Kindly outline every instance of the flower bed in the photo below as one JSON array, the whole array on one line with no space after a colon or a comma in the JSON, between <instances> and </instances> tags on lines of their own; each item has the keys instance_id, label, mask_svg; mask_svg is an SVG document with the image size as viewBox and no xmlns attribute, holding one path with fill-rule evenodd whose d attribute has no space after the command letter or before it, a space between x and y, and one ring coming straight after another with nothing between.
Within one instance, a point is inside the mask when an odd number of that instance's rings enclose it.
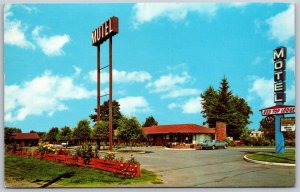
<instances>
[{"instance_id":1,"label":"flower bed","mask_svg":"<svg viewBox=\"0 0 300 192\"><path fill-rule=\"evenodd\" d=\"M180 144L176 145L172 145L169 147L176 149L186 149L195 148L195 145L193 144Z\"/></svg>"},{"instance_id":2,"label":"flower bed","mask_svg":"<svg viewBox=\"0 0 300 192\"><path fill-rule=\"evenodd\" d=\"M95 158L91 158L89 162L88 163L84 162L84 159L80 157L67 155L58 154L44 153L46 154L36 152L32 153L24 151L16 151L14 154L22 156L33 156L33 157L41 159L42 158L46 160L75 165L93 168L102 170L112 172L118 173L129 177L140 177L140 164L135 163L121 162L110 160Z\"/></svg>"}]
</instances>

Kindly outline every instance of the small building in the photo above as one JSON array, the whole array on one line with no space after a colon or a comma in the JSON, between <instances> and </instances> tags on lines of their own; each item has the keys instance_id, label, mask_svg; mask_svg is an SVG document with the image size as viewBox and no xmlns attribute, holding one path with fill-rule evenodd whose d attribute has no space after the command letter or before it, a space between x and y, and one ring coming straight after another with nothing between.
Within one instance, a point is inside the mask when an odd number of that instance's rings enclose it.
<instances>
[{"instance_id":1,"label":"small building","mask_svg":"<svg viewBox=\"0 0 300 192\"><path fill-rule=\"evenodd\" d=\"M147 127L143 128L144 132L147 136L147 140L150 145L165 146L170 143L187 144L199 144L207 140L214 139L224 141L226 138L226 123L220 122L216 122L216 128L209 128L195 124L180 124L166 125L162 125Z\"/></svg>"},{"instance_id":2,"label":"small building","mask_svg":"<svg viewBox=\"0 0 300 192\"><path fill-rule=\"evenodd\" d=\"M262 131L251 131L250 133L250 137L255 137L253 138L262 137L263 133Z\"/></svg>"},{"instance_id":3,"label":"small building","mask_svg":"<svg viewBox=\"0 0 300 192\"><path fill-rule=\"evenodd\" d=\"M14 138L15 142L21 145L22 146L37 146L39 141L40 137L37 133L15 133Z\"/></svg>"}]
</instances>

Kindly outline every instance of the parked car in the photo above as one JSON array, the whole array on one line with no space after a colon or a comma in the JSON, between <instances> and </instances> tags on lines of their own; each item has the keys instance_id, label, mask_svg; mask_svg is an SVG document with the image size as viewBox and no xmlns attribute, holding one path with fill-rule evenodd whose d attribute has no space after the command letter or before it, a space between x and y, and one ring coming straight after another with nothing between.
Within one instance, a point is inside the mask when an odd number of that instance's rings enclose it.
<instances>
[{"instance_id":1,"label":"parked car","mask_svg":"<svg viewBox=\"0 0 300 192\"><path fill-rule=\"evenodd\" d=\"M200 148L203 149L209 148L215 150L213 149L220 148L226 149L228 147L228 143L227 142L223 142L218 140L207 140L203 143L201 143Z\"/></svg>"},{"instance_id":2,"label":"parked car","mask_svg":"<svg viewBox=\"0 0 300 192\"><path fill-rule=\"evenodd\" d=\"M68 147L69 145L68 140L67 142L63 142L60 144L64 147Z\"/></svg>"}]
</instances>

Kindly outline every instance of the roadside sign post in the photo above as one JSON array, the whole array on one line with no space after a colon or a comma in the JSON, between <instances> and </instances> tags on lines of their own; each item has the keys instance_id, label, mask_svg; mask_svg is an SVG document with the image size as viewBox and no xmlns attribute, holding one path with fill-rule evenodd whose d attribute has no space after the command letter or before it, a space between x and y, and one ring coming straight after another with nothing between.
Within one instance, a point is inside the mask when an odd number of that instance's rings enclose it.
<instances>
[{"instance_id":1,"label":"roadside sign post","mask_svg":"<svg viewBox=\"0 0 300 192\"><path fill-rule=\"evenodd\" d=\"M275 117L275 143L276 147L275 152L278 153L284 153L285 151L285 142L283 133L281 129L281 119L285 118L284 117L284 114L294 114L295 112L295 106L290 106L284 105L286 98L285 89L286 91L286 83L285 85L286 75L285 70L287 50L286 47L278 47L273 51L274 69L274 102L276 105L272 107L266 108L259 111L261 111L263 116L267 116L274 115Z\"/></svg>"},{"instance_id":2,"label":"roadside sign post","mask_svg":"<svg viewBox=\"0 0 300 192\"><path fill-rule=\"evenodd\" d=\"M113 120L112 107L112 79L113 81L112 72L112 37L118 33L118 18L113 16L106 21L92 32L92 44L93 46L97 46L97 116L96 121L100 121L101 120L100 111L100 104L101 106L100 99L101 97L109 95L109 150L112 150L113 142L113 129L112 124ZM100 71L105 68L109 67L109 94L101 95L100 92ZM109 65L104 67L100 68L100 45L106 41L109 39Z\"/></svg>"}]
</instances>

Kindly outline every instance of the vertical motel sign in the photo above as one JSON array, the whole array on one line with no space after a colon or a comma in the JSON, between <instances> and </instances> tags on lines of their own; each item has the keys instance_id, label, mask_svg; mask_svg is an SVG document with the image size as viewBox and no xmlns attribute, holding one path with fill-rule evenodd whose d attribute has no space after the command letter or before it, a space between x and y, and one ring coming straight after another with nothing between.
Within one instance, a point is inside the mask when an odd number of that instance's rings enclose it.
<instances>
[{"instance_id":1,"label":"vertical motel sign","mask_svg":"<svg viewBox=\"0 0 300 192\"><path fill-rule=\"evenodd\" d=\"M274 115L275 117L275 137L276 147L275 152L278 153L284 153L285 149L284 142L284 136L282 131L281 130L281 119L285 118L284 117L284 114L294 114L295 112L295 106L285 105L283 104L286 100L286 96L285 92L286 88L286 82L285 84L286 76L285 71L286 61L287 49L284 47L278 47L273 51L274 71L274 102L276 105L271 107L260 110L261 111L263 116L265 116L270 117Z\"/></svg>"},{"instance_id":2,"label":"vertical motel sign","mask_svg":"<svg viewBox=\"0 0 300 192\"><path fill-rule=\"evenodd\" d=\"M92 44L93 46L97 46L97 117L96 121L100 121L101 117L100 116L100 98L103 96L109 95L109 150L112 150L113 140L113 134L112 123L113 119L112 114L112 37L118 33L118 18L113 16L106 21L92 32ZM103 95L100 94L100 71L105 68L106 68L109 67L109 94ZM109 65L104 67L100 68L100 45L106 41L109 39Z\"/></svg>"}]
</instances>

